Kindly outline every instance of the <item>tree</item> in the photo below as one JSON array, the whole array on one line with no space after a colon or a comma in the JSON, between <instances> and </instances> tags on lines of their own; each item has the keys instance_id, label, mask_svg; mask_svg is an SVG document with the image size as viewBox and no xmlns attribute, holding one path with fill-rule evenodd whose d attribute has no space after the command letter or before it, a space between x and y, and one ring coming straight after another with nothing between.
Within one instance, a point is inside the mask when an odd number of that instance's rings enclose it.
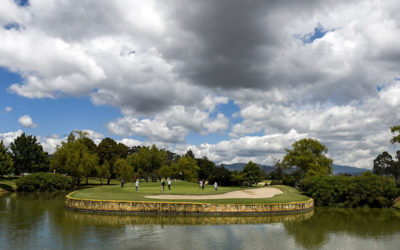
<instances>
[{"instance_id":1,"label":"tree","mask_svg":"<svg viewBox=\"0 0 400 250\"><path fill-rule=\"evenodd\" d=\"M214 168L212 172L208 177L209 182L212 184L215 182L222 186L227 186L231 185L231 172L222 165L218 167L214 167Z\"/></svg>"},{"instance_id":2,"label":"tree","mask_svg":"<svg viewBox=\"0 0 400 250\"><path fill-rule=\"evenodd\" d=\"M197 164L199 167L200 168L198 173L199 179L209 180L209 178L215 170L216 167L214 162L210 161L207 157L204 157L200 159L196 159L197 163Z\"/></svg>"},{"instance_id":3,"label":"tree","mask_svg":"<svg viewBox=\"0 0 400 250\"><path fill-rule=\"evenodd\" d=\"M180 178L184 180L191 181L195 181L196 179L197 181L199 168L196 163L196 160L189 156L184 156L179 159L177 163L175 163L171 166L172 168L172 173L174 178Z\"/></svg>"},{"instance_id":4,"label":"tree","mask_svg":"<svg viewBox=\"0 0 400 250\"><path fill-rule=\"evenodd\" d=\"M332 160L326 156L328 150L325 145L321 144L318 140L307 138L299 140L292 144L292 149L285 149L286 153L281 163L283 167L287 168L296 167L301 171L301 175L327 175L332 173Z\"/></svg>"},{"instance_id":5,"label":"tree","mask_svg":"<svg viewBox=\"0 0 400 250\"><path fill-rule=\"evenodd\" d=\"M122 178L122 177L127 181L128 181L132 180L133 176L133 167L128 163L126 159L125 159L120 158L116 160L114 170L117 178Z\"/></svg>"},{"instance_id":6,"label":"tree","mask_svg":"<svg viewBox=\"0 0 400 250\"><path fill-rule=\"evenodd\" d=\"M254 184L256 184L261 181L263 176L263 172L259 166L251 161L249 161L243 168L243 175L245 184L249 185L250 186Z\"/></svg>"},{"instance_id":7,"label":"tree","mask_svg":"<svg viewBox=\"0 0 400 250\"><path fill-rule=\"evenodd\" d=\"M35 137L31 135L27 136L24 132L23 134L16 138L13 143L10 144L11 154L14 164L14 170L15 174L19 174L25 172L31 172L29 173L44 171L49 171L49 161L47 152L44 152L42 147Z\"/></svg>"},{"instance_id":8,"label":"tree","mask_svg":"<svg viewBox=\"0 0 400 250\"><path fill-rule=\"evenodd\" d=\"M103 165L105 161L107 161L109 165L110 175L107 179L107 184L110 184L111 178L115 177L114 165L117 159L121 158L125 158L127 157L129 148L125 146L125 145L121 143L117 144L114 140L108 137L102 140L97 147L97 153L99 160L100 165Z\"/></svg>"},{"instance_id":9,"label":"tree","mask_svg":"<svg viewBox=\"0 0 400 250\"><path fill-rule=\"evenodd\" d=\"M141 147L138 152L128 156L127 160L134 168L134 172L138 172L140 168L145 174L148 178L150 178L154 181L158 176L158 171L166 162L167 153L163 150L159 150L154 144L151 148L147 147Z\"/></svg>"},{"instance_id":10,"label":"tree","mask_svg":"<svg viewBox=\"0 0 400 250\"><path fill-rule=\"evenodd\" d=\"M392 134L398 133L398 135L393 136L391 140L390 139L390 143L394 144L395 143L400 143L400 126L394 126L390 128L392 129L391 130Z\"/></svg>"},{"instance_id":11,"label":"tree","mask_svg":"<svg viewBox=\"0 0 400 250\"><path fill-rule=\"evenodd\" d=\"M190 157L194 159L195 159L195 156L192 150L190 149L186 152L185 156L188 157Z\"/></svg>"},{"instance_id":12,"label":"tree","mask_svg":"<svg viewBox=\"0 0 400 250\"><path fill-rule=\"evenodd\" d=\"M386 175L390 174L390 171L395 163L392 157L388 152L384 151L382 154L378 155L374 161L373 162L373 173L377 175Z\"/></svg>"},{"instance_id":13,"label":"tree","mask_svg":"<svg viewBox=\"0 0 400 250\"><path fill-rule=\"evenodd\" d=\"M163 165L158 171L158 175L162 178L164 178L172 176L172 169L171 167L167 165Z\"/></svg>"},{"instance_id":14,"label":"tree","mask_svg":"<svg viewBox=\"0 0 400 250\"><path fill-rule=\"evenodd\" d=\"M2 139L0 142L0 177L4 177L2 176L13 172L13 162L12 158L9 153L7 149L4 145Z\"/></svg>"},{"instance_id":15,"label":"tree","mask_svg":"<svg viewBox=\"0 0 400 250\"><path fill-rule=\"evenodd\" d=\"M65 173L69 174L72 178L75 184L79 186L83 177L87 177L89 173L93 173L93 172L98 164L98 160L97 155L89 150L83 139L73 140L68 140L68 143L62 142L61 147L57 147L57 149L53 156L51 163L51 168L57 170L57 172Z\"/></svg>"},{"instance_id":16,"label":"tree","mask_svg":"<svg viewBox=\"0 0 400 250\"><path fill-rule=\"evenodd\" d=\"M110 167L108 162L106 161L101 165L96 166L96 169L97 177L100 178L100 182L101 186L103 184L102 181L103 179L107 179L109 178L111 174L110 171Z\"/></svg>"}]
</instances>

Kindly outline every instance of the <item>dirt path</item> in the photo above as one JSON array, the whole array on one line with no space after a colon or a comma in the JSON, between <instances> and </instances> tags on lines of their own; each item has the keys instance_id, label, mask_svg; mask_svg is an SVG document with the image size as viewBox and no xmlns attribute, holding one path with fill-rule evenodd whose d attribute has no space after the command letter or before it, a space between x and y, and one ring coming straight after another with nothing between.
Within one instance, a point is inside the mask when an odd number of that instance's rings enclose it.
<instances>
[{"instance_id":1,"label":"dirt path","mask_svg":"<svg viewBox=\"0 0 400 250\"><path fill-rule=\"evenodd\" d=\"M208 195L157 195L145 196L146 198L161 199L175 199L173 200L182 199L200 200L209 199L221 199L244 198L269 198L275 195L284 193L282 191L276 188L268 187L253 189L234 191L222 194Z\"/></svg>"}]
</instances>

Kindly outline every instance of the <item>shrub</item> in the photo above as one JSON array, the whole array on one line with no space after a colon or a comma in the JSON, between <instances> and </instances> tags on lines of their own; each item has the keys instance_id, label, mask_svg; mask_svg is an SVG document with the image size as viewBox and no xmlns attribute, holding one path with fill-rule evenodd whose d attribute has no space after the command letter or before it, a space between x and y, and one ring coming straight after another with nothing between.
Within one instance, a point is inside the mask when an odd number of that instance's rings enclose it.
<instances>
[{"instance_id":1,"label":"shrub","mask_svg":"<svg viewBox=\"0 0 400 250\"><path fill-rule=\"evenodd\" d=\"M19 178L16 182L18 192L19 191L45 191L64 190L71 189L73 186L72 182L69 178L65 176L60 174L46 173L36 173L23 177Z\"/></svg>"},{"instance_id":2,"label":"shrub","mask_svg":"<svg viewBox=\"0 0 400 250\"><path fill-rule=\"evenodd\" d=\"M300 187L304 194L314 198L316 206L356 207L366 206L373 207L389 207L397 196L399 195L399 190L396 186L395 178L389 177L378 176L368 172L359 176L349 177L351 176L310 176L303 179L300 184Z\"/></svg>"}]
</instances>

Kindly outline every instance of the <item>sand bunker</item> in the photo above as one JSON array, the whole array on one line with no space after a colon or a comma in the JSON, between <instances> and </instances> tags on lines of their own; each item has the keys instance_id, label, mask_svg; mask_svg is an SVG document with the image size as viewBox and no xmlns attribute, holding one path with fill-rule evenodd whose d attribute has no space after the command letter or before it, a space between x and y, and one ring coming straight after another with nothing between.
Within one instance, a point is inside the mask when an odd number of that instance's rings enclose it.
<instances>
[{"instance_id":1,"label":"sand bunker","mask_svg":"<svg viewBox=\"0 0 400 250\"><path fill-rule=\"evenodd\" d=\"M222 194L208 195L157 195L145 196L146 198L161 199L171 199L175 200L184 199L196 200L215 199L221 199L244 198L269 198L275 195L284 193L282 191L276 188L268 187L264 187L266 188L261 188L244 190L234 191Z\"/></svg>"}]
</instances>

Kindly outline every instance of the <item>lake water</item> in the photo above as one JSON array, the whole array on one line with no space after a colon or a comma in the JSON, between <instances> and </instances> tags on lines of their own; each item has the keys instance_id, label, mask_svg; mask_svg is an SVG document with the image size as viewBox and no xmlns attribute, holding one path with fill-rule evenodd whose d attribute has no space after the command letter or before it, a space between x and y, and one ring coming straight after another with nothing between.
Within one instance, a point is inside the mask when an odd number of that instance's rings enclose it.
<instances>
[{"instance_id":1,"label":"lake water","mask_svg":"<svg viewBox=\"0 0 400 250\"><path fill-rule=\"evenodd\" d=\"M400 249L400 212L393 209L348 209L316 208L314 211L299 215L269 216L195 216L172 215L168 216L156 215L121 215L86 213L69 211L64 208L64 193L42 193L38 194L24 193L0 194L0 249L161 249L299 249Z\"/></svg>"}]
</instances>

